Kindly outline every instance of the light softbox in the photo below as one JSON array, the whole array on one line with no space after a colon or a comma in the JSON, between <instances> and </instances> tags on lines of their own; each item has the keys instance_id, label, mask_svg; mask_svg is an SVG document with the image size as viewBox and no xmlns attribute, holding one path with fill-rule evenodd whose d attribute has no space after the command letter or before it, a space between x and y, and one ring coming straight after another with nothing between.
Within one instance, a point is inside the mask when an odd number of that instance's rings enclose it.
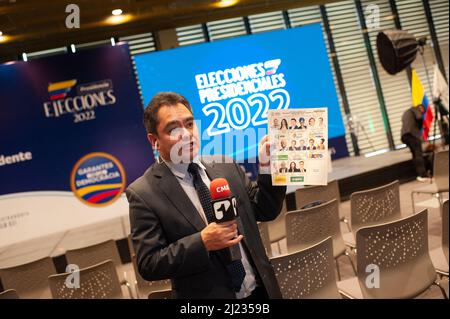
<instances>
[{"instance_id":1,"label":"light softbox","mask_svg":"<svg viewBox=\"0 0 450 319\"><path fill-rule=\"evenodd\" d=\"M412 63L416 57L418 47L418 43L414 35L402 30L394 30L386 30L378 33L377 38L377 49L379 58L382 65L387 72L392 75L399 73Z\"/></svg>"}]
</instances>

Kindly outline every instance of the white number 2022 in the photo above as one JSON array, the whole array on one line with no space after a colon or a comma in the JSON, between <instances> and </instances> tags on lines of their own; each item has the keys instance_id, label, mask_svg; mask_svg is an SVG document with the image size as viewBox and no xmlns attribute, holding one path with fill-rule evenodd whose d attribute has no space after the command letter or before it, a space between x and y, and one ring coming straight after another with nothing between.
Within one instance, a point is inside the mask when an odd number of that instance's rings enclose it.
<instances>
[{"instance_id":1,"label":"white number 2022","mask_svg":"<svg viewBox=\"0 0 450 319\"><path fill-rule=\"evenodd\" d=\"M213 118L206 132L211 136L223 134L230 132L232 128L236 130L245 130L251 123L255 126L267 123L267 113L272 103L278 103L274 109L287 109L290 104L290 97L288 92L283 89L275 89L267 95L260 93L253 94L245 100L241 98L234 98L228 101L225 106L217 102L210 103L204 106L202 110L206 116L212 115Z\"/></svg>"}]
</instances>

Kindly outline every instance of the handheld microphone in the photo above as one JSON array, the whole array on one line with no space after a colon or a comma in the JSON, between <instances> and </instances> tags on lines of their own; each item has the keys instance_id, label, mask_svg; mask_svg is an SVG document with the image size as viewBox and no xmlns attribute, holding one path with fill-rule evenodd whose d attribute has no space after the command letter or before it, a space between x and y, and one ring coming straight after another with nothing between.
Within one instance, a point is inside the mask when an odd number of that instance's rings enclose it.
<instances>
[{"instance_id":1,"label":"handheld microphone","mask_svg":"<svg viewBox=\"0 0 450 319\"><path fill-rule=\"evenodd\" d=\"M210 186L211 197L212 199L211 203L216 221L218 223L234 220L237 215L237 205L236 198L232 194L227 181L225 178L218 178L211 181ZM226 255L227 260L230 262L241 259L242 258L239 245L235 245L223 250Z\"/></svg>"},{"instance_id":2,"label":"handheld microphone","mask_svg":"<svg viewBox=\"0 0 450 319\"><path fill-rule=\"evenodd\" d=\"M212 200L211 205L212 203L213 210L215 217L217 223L228 221L235 219L237 214L236 207L236 200L234 196L232 196L227 180L224 178L218 178L211 181L210 189Z\"/></svg>"}]
</instances>

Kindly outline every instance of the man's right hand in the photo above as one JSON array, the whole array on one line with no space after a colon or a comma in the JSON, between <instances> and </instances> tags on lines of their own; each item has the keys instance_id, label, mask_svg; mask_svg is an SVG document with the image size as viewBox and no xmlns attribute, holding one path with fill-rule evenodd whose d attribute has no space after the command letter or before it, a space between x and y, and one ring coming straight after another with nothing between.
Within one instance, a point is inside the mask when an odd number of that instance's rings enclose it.
<instances>
[{"instance_id":1,"label":"man's right hand","mask_svg":"<svg viewBox=\"0 0 450 319\"><path fill-rule=\"evenodd\" d=\"M214 222L207 225L201 232L201 237L203 242L205 246L208 251L220 250L234 245L238 243L242 240L243 236L241 235L237 236L237 224L235 220L230 221L218 224Z\"/></svg>"}]
</instances>

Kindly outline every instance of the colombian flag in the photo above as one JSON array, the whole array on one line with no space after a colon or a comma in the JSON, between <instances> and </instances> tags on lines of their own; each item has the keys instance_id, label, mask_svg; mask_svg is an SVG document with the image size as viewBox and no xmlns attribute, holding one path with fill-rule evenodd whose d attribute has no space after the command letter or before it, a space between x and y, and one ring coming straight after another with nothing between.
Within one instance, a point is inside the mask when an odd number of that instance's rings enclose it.
<instances>
[{"instance_id":1,"label":"colombian flag","mask_svg":"<svg viewBox=\"0 0 450 319\"><path fill-rule=\"evenodd\" d=\"M48 86L48 91L50 95L50 100L54 100L66 97L67 94L73 86L77 83L77 79L71 79L73 80L69 80L55 83L50 83Z\"/></svg>"},{"instance_id":2,"label":"colombian flag","mask_svg":"<svg viewBox=\"0 0 450 319\"><path fill-rule=\"evenodd\" d=\"M433 112L427 97L425 94L423 87L418 77L415 69L412 69L412 95L413 107L417 107L422 104L424 108L423 119L423 130L422 135L425 141L428 141L428 136L431 126L433 119Z\"/></svg>"},{"instance_id":3,"label":"colombian flag","mask_svg":"<svg viewBox=\"0 0 450 319\"><path fill-rule=\"evenodd\" d=\"M97 204L109 201L117 195L121 190L124 184L118 183L113 184L103 184L88 186L78 189L77 189L76 193L85 200L91 203Z\"/></svg>"}]
</instances>

